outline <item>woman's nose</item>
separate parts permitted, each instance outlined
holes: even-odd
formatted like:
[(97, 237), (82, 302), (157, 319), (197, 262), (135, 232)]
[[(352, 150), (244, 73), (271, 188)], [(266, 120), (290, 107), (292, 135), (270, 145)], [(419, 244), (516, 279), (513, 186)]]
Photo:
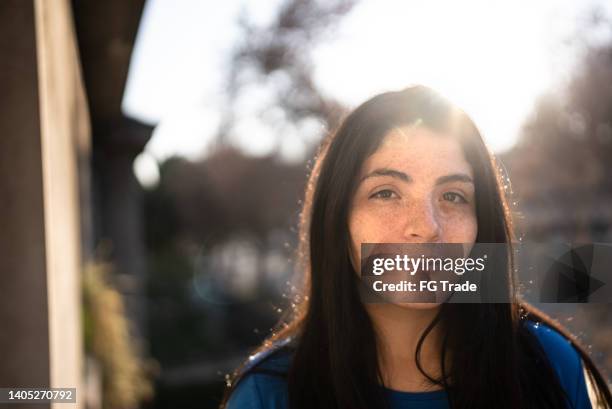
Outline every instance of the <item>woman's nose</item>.
[(404, 238), (407, 242), (435, 242), (439, 241), (441, 234), (441, 228), (436, 210), (430, 200), (424, 200), (414, 204), (407, 211), (406, 221), (403, 234)]

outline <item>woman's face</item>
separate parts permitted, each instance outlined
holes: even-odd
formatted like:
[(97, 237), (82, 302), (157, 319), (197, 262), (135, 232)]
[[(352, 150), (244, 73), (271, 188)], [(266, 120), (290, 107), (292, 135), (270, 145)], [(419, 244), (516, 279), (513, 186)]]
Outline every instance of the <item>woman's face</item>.
[(477, 235), (477, 225), (473, 171), (464, 156), (460, 144), (456, 139), (433, 131), (421, 126), (396, 128), (388, 133), (378, 149), (367, 159), (362, 167), (357, 189), (351, 203), (348, 222), (350, 231), (352, 260), (355, 271), (360, 271), (361, 243), (474, 243)]

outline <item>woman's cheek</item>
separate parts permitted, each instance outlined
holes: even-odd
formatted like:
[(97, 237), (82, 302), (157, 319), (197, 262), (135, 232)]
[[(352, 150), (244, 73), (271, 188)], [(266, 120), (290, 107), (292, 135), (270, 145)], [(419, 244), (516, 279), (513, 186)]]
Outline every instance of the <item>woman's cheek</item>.
[(361, 242), (369, 242), (374, 243), (385, 242), (386, 238), (397, 224), (397, 219), (392, 212), (386, 211), (378, 209), (377, 211), (364, 211), (359, 220), (360, 225), (358, 229), (360, 233)]
[(443, 224), (443, 242), (466, 243), (472, 243), (476, 240), (477, 232), (477, 223), (475, 215), (467, 212), (465, 213), (458, 213), (446, 218)]
[(349, 227), (352, 250), (352, 255), (355, 263), (360, 263), (361, 255), (361, 243), (373, 243), (384, 242), (385, 228), (384, 230), (385, 223), (366, 209), (355, 209), (351, 214), (349, 220)]

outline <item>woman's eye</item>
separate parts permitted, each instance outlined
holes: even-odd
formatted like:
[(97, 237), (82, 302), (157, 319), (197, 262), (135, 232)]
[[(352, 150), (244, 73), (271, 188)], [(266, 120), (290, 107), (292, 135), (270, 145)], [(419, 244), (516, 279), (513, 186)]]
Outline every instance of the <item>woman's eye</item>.
[(390, 199), (391, 199), (394, 194), (395, 196), (395, 192), (392, 192), (394, 191), (388, 189), (384, 189), (370, 196), (370, 198)]
[(443, 194), (444, 201), (445, 200), (454, 203), (467, 203), (467, 201), (463, 196), (458, 193), (452, 192), (447, 192)]

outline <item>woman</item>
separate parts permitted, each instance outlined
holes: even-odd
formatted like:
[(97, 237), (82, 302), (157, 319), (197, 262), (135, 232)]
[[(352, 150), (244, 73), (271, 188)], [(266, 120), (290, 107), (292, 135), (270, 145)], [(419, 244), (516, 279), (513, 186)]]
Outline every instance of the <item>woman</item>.
[[(366, 303), (360, 298), (358, 275), (360, 243), (503, 243), (512, 244), (512, 227), (497, 168), (471, 118), (427, 87), (416, 86), (397, 92), (384, 93), (367, 101), (348, 115), (335, 134), (326, 139), (311, 173), (301, 220), (299, 258), (306, 277), (303, 294), (277, 330), (235, 374), (221, 406), (231, 409), (254, 408), (484, 408), (590, 408), (585, 379), (591, 380), (595, 397), (603, 407), (612, 407), (612, 398), (603, 378), (585, 351), (561, 328), (538, 311), (513, 297), (509, 303), (452, 304)], [(502, 284), (512, 293), (512, 260), (510, 255), (494, 278), (496, 285)]]

